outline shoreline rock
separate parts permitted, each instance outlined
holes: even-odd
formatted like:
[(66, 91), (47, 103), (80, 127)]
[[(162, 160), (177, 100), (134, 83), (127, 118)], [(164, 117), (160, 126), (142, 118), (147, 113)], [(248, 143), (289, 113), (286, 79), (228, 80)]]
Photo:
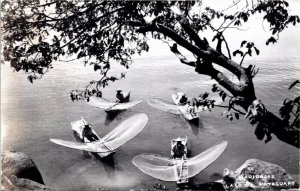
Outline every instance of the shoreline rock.
[(37, 190), (52, 191), (54, 190), (44, 185), (44, 181), (38, 168), (31, 158), (30, 158), (25, 154), (20, 152), (10, 151), (2, 152), (1, 157), (2, 172), (1, 177), (1, 190), (6, 190), (4, 191), (11, 190), (17, 191), (26, 190)]
[(54, 191), (54, 190), (44, 185), (28, 179), (22, 178), (18, 178), (15, 176), (13, 174), (9, 180), (6, 176), (2, 175), (1, 180), (1, 190), (10, 191), (8, 190), (19, 191), (23, 191), (25, 190), (30, 191), (28, 190), (37, 191), (41, 190), (46, 191)]
[(283, 168), (275, 164), (270, 163), (256, 159), (249, 159), (234, 172), (228, 169), (225, 169), (223, 175), (223, 184), (225, 189), (231, 191), (235, 191), (254, 190), (258, 191), (269, 190), (269, 191), (286, 189), (292, 189), (299, 188), (299, 184), (293, 179), (291, 175), (286, 172)]
[(23, 178), (31, 180), (41, 184), (44, 184), (44, 182), (40, 172), (38, 168), (31, 158), (29, 158), (26, 154), (19, 152), (10, 151), (6, 151), (1, 154), (1, 160), (3, 173), (6, 177), (10, 179), (12, 175), (16, 176), (18, 178)]

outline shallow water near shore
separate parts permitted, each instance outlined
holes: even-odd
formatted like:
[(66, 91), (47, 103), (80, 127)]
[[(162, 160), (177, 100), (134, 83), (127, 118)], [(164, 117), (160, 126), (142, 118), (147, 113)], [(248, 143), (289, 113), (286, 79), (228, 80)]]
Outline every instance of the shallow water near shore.
[[(195, 185), (220, 179), (225, 168), (234, 170), (250, 158), (255, 158), (279, 165), (298, 180), (299, 168), (299, 153), (298, 149), (279, 141), (274, 136), (272, 141), (266, 144), (262, 141), (258, 141), (254, 134), (254, 128), (242, 116), (240, 120), (231, 121), (220, 115), (224, 109), (217, 108), (211, 112), (207, 111), (201, 113), (201, 119), (199, 124), (191, 124), (179, 116), (163, 112), (149, 106), (146, 101), (115, 116), (110, 116), (101, 109), (94, 108), (82, 101), (72, 102), (69, 98), (68, 92), (73, 89), (84, 88), (87, 82), (98, 77), (91, 67), (84, 67), (82, 63), (54, 63), (54, 68), (41, 79), (30, 84), (23, 73), (13, 73), (11, 68), (7, 65), (1, 66), (1, 123), (2, 149), (19, 151), (28, 154), (35, 162), (40, 170), (46, 185), (61, 190), (93, 190), (100, 188), (115, 190), (143, 189), (151, 187), (157, 182), (167, 185), (170, 190), (174, 190), (176, 184), (172, 182), (162, 182), (142, 173), (131, 162), (132, 158), (138, 154), (149, 153), (170, 156), (170, 139), (188, 136), (189, 142), (190, 156), (194, 156), (221, 141), (228, 141), (227, 149), (216, 161), (194, 178)], [(184, 91), (189, 96), (197, 96), (205, 91), (210, 92), (211, 86), (214, 82), (210, 78), (196, 74), (191, 67), (182, 65), (175, 57), (154, 57), (150, 58), (137, 58), (127, 73), (126, 78), (112, 84), (104, 90), (104, 98), (114, 101), (115, 89), (131, 90), (131, 101), (159, 98), (171, 102), (171, 93), (178, 91)], [(70, 122), (80, 119), (81, 116), (91, 123), (95, 131), (102, 136), (109, 132), (123, 120), (136, 113), (147, 113), (149, 120), (143, 131), (130, 141), (118, 149), (116, 153), (107, 159), (100, 159), (82, 152), (56, 145), (48, 140), (51, 138), (58, 138), (68, 140), (73, 140)], [(288, 91), (288, 86), (299, 77), (300, 72), (299, 59), (289, 58), (290, 59), (262, 60), (257, 60), (256, 65), (261, 69), (254, 80), (257, 95), (269, 110), (277, 114), (281, 104), (286, 97), (293, 98), (299, 95), (300, 89), (296, 87)], [(122, 69), (118, 68), (112, 71), (117, 73)]]

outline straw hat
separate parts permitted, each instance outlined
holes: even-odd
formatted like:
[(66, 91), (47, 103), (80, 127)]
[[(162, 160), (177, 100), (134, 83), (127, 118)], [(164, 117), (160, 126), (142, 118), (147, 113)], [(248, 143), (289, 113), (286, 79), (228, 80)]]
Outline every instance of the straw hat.
[(183, 141), (183, 139), (179, 137), (178, 138), (174, 140), (177, 142), (179, 142)]

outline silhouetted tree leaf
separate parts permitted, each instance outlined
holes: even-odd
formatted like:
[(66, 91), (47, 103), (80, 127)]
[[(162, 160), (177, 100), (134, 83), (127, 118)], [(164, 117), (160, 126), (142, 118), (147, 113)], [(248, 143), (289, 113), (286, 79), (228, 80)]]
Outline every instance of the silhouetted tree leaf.
[(236, 26), (240, 26), (241, 24), (240, 20), (238, 20), (234, 22), (235, 27)]
[(217, 90), (218, 89), (216, 84), (213, 84), (212, 88), (212, 92), (216, 92)]
[(224, 92), (222, 95), (222, 100), (225, 101), (226, 96), (228, 95)]
[(235, 117), (238, 121), (239, 119), (239, 113), (233, 113), (235, 114)]
[(243, 56), (243, 52), (239, 50), (237, 50), (233, 52), (233, 56), (237, 56), (235, 55), (240, 54), (240, 56)]
[(277, 42), (277, 40), (273, 37), (271, 37), (267, 40), (266, 45), (269, 45), (269, 43), (273, 43), (273, 44)]
[(32, 76), (28, 76), (27, 79), (31, 82), (29, 83), (33, 83), (33, 77)]
[(252, 50), (249, 48), (247, 52), (251, 57), (252, 55)]
[(243, 47), (243, 45), (247, 43), (246, 39), (245, 41), (244, 39), (241, 44), (241, 47)]
[(300, 101), (300, 96), (299, 96), (294, 99), (294, 103), (298, 103), (299, 105)]
[(265, 136), (265, 132), (264, 128), (263, 123), (258, 123), (258, 124), (255, 129), (255, 134), (257, 138), (257, 139), (262, 140), (263, 140), (264, 136)]
[(254, 48), (256, 53), (258, 56), (260, 52), (259, 49), (258, 50), (255, 46)]

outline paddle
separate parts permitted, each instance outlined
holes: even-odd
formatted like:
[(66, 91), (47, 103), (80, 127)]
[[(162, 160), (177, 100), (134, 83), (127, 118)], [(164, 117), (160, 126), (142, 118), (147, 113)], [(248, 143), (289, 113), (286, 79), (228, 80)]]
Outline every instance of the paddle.
[(119, 104), (120, 100), (118, 100), (115, 104), (111, 106), (106, 109), (105, 110), (105, 111), (109, 111), (110, 109), (118, 104)]
[(100, 98), (108, 102), (112, 102), (111, 101), (102, 97)]
[(81, 118), (84, 124), (87, 124), (87, 122), (81, 115)]

